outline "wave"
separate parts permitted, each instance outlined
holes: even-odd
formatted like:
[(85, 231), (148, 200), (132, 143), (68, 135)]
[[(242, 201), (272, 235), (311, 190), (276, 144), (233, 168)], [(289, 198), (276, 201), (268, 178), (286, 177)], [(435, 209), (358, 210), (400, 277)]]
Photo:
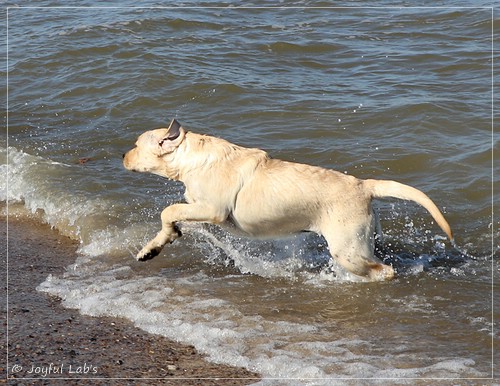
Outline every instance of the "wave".
[(146, 231), (144, 224), (132, 225), (124, 229), (118, 226), (123, 220), (115, 201), (91, 191), (76, 187), (80, 182), (84, 187), (89, 176), (76, 165), (71, 165), (53, 161), (39, 156), (32, 155), (16, 148), (10, 147), (6, 149), (0, 149), (0, 171), (7, 177), (0, 181), (0, 201), (5, 201), (14, 209), (14, 213), (33, 217), (54, 227), (62, 234), (76, 240), (80, 241), (81, 245), (80, 251), (90, 255), (118, 252), (124, 250), (127, 242), (138, 242), (134, 239)]

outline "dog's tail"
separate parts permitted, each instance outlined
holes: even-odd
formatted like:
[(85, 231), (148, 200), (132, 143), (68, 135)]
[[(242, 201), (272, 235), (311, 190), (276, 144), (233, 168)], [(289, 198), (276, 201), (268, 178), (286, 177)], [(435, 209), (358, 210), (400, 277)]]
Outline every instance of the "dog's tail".
[(451, 242), (454, 242), (451, 229), (448, 223), (438, 208), (428, 196), (416, 188), (393, 181), (387, 180), (378, 180), (370, 179), (364, 181), (366, 187), (371, 194), (373, 198), (377, 198), (392, 197), (416, 202), (428, 210), (436, 222), (449, 238)]

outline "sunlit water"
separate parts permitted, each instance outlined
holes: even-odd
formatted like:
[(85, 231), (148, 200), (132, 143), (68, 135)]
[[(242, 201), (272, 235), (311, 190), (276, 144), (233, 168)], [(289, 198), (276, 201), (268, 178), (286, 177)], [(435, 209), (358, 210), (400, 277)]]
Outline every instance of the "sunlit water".
[[(205, 3), (193, 1), (180, 8), (88, 8), (97, 4), (87, 0), (78, 8), (9, 8), (8, 51), (8, 145), (3, 139), (0, 160), (5, 179), (1, 180), (0, 200), (9, 200), (10, 215), (34, 216), (80, 242), (79, 259), (62, 274), (48, 277), (38, 289), (62, 297), (64, 305), (89, 315), (123, 317), (151, 333), (193, 344), (212, 361), (242, 366), (287, 384), (286, 378), (300, 378), (312, 384), (332, 384), (332, 379), (365, 378), (412, 383), (414, 378), (491, 378), (493, 332), (492, 315), (493, 278), (498, 274), (498, 247), (491, 241), (499, 226), (491, 220), (491, 150), (498, 142), (491, 132), (491, 8), (379, 8), (315, 9), (191, 8)], [(152, 261), (139, 264), (132, 256), (158, 230), (160, 209), (182, 200), (183, 186), (158, 177), (128, 172), (122, 168), (121, 157), (142, 131), (165, 125), (174, 117), (193, 131), (219, 136), (244, 146), (265, 148), (273, 157), (324, 166), (364, 178), (396, 179), (425, 191), (444, 212), (456, 236), (458, 249), (450, 245), (422, 207), (394, 200), (375, 203), (381, 215), (385, 241), (378, 254), (397, 269), (398, 279), (387, 283), (363, 283), (331, 262), (324, 239), (311, 234), (264, 242), (236, 237), (212, 225), (183, 224), (183, 236)]]

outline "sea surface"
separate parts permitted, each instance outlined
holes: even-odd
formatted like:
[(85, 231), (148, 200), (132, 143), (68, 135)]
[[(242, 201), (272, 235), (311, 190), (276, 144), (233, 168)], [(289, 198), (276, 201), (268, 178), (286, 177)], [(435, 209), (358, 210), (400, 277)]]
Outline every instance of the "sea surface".
[[(493, 131), (492, 19), (499, 16), (489, 2), (440, 1), (428, 7), (410, 7), (411, 2), (349, 2), (349, 7), (331, 8), (327, 2), (274, 2), (283, 7), (269, 7), (269, 2), (213, 2), (194, 0), (160, 8), (161, 2), (124, 2), (79, 1), (76, 7), (59, 7), (63, 2), (42, 0), (3, 9), (7, 66), (0, 67), (0, 74), (7, 79), (5, 126), (9, 135), (0, 137), (0, 201), (8, 202), (9, 216), (30, 216), (79, 241), (79, 258), (62, 274), (49, 276), (37, 289), (61, 297), (64, 305), (87, 315), (125, 318), (146, 331), (193, 345), (211, 361), (245, 367), (266, 377), (260, 384), (342, 384), (346, 382), (392, 384), (436, 383), (487, 384), (493, 373), (493, 346), (500, 338), (492, 325), (498, 316), (499, 224), (491, 215), (494, 202), (492, 183), (500, 175), (498, 162), (492, 162), (493, 149), (498, 149), (499, 137)], [(159, 230), (161, 209), (183, 199), (183, 185), (156, 176), (129, 172), (122, 167), (122, 155), (143, 131), (167, 125), (173, 117), (189, 130), (221, 137), (243, 146), (263, 148), (276, 158), (322, 166), (364, 178), (394, 179), (425, 191), (444, 213), (453, 230), (457, 245), (452, 246), (422, 206), (394, 199), (374, 202), (381, 218), (385, 241), (379, 255), (397, 269), (397, 279), (387, 283), (366, 283), (352, 276), (330, 261), (325, 240), (313, 234), (263, 241), (241, 238), (209, 224), (182, 224), (184, 234), (152, 261), (136, 262), (133, 256)]]

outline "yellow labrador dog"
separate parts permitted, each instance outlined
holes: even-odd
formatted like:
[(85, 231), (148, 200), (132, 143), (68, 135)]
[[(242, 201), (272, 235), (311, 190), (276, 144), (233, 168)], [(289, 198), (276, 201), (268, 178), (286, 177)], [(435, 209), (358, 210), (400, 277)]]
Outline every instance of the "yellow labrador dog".
[(170, 179), (182, 181), (186, 187), (185, 196), (187, 203), (179, 203), (167, 207), (161, 212), (162, 229), (137, 255), (137, 260), (148, 260), (159, 254), (165, 245), (172, 242), (182, 235), (175, 223), (185, 221), (205, 222), (222, 225), (227, 222), (252, 237), (272, 237), (304, 231), (312, 231), (323, 235), (327, 241), (330, 253), (341, 265), (354, 274), (373, 280), (387, 280), (394, 277), (394, 270), (374, 256), (374, 234), (376, 222), (371, 203), (374, 198), (391, 197), (414, 201), (426, 208), (451, 241), (452, 234), (448, 223), (431, 199), (419, 190), (397, 182), (371, 179), (363, 180), (335, 171), (313, 166), (273, 159), (263, 150), (238, 146), (222, 139), (188, 132), (174, 118), (168, 127), (145, 132), (138, 139), (134, 148), (125, 154), (123, 162), (126, 169), (141, 172), (151, 172)]

